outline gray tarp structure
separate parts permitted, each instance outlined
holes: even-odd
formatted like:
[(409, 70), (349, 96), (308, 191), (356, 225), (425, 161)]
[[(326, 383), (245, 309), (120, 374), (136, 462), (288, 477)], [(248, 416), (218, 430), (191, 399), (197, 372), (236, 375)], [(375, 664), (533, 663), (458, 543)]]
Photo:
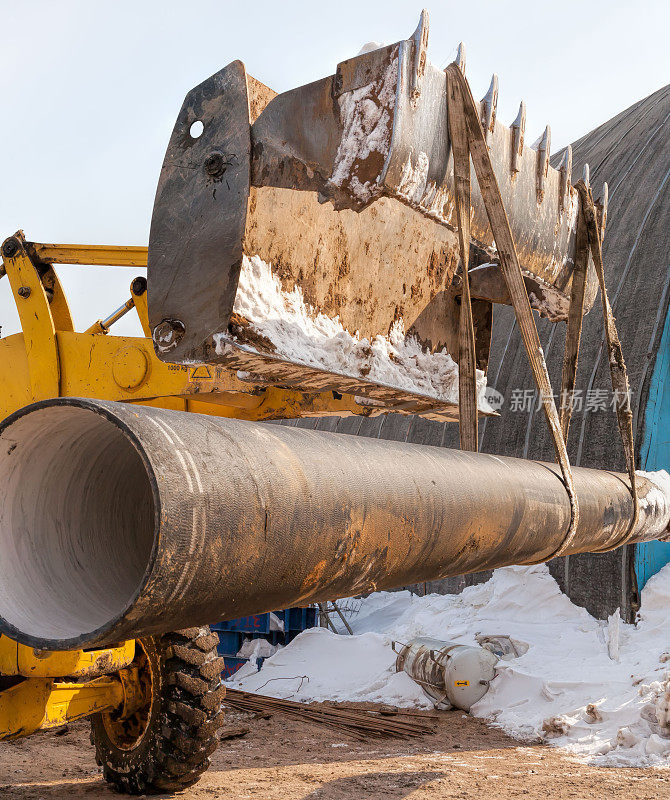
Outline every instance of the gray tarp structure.
[[(634, 105), (573, 144), (573, 176), (580, 177), (584, 164), (588, 163), (595, 196), (599, 195), (604, 181), (609, 184), (609, 212), (603, 251), (608, 289), (629, 372), (635, 418), (636, 447), (638, 454), (650, 380), (668, 309), (670, 273), (668, 234), (670, 223), (670, 141), (668, 121), (670, 114), (670, 85)], [(612, 405), (599, 407), (601, 400), (612, 400), (599, 297), (584, 323), (577, 384), (584, 406), (574, 414), (569, 441), (569, 455), (574, 464), (623, 470), (625, 465)], [(553, 450), (543, 414), (510, 410), (511, 391), (534, 387), (523, 348), (509, 308), (495, 317), (493, 358), (488, 382), (504, 394), (507, 403), (500, 419), (483, 424), (482, 448), (487, 451), (532, 458), (552, 458)], [(551, 565), (553, 573), (573, 600), (601, 617), (620, 607), (624, 616), (629, 616), (636, 600), (632, 547), (624, 547), (609, 554), (572, 556)], [(565, 326), (539, 321), (539, 329), (555, 391), (559, 390)], [(456, 443), (451, 431), (445, 443)], [(561, 152), (553, 160), (560, 162)]]
[[(670, 114), (670, 84), (621, 113), (573, 144), (573, 183), (581, 176), (584, 164), (589, 163), (594, 196), (598, 198), (605, 180), (609, 186), (609, 212), (603, 251), (608, 289), (629, 371), (638, 453), (650, 380), (668, 308), (670, 276), (668, 231), (670, 222), (670, 141), (668, 121)], [(480, 450), (510, 456), (553, 460), (554, 454), (544, 415), (534, 401), (532, 411), (524, 410), (524, 391), (534, 391), (533, 380), (511, 308), (496, 306), (488, 382), (506, 398), (500, 417), (480, 423)], [(583, 407), (575, 411), (568, 444), (570, 457), (575, 465), (625, 470), (625, 465), (612, 402), (609, 370), (603, 344), (603, 326), (599, 298), (585, 319), (576, 388), (581, 392)], [(586, 554), (556, 560), (550, 565), (553, 573), (571, 599), (601, 618), (620, 607), (625, 619), (635, 610), (637, 588), (634, 578), (632, 547), (625, 547), (605, 555)], [(458, 447), (458, 425), (396, 415), (367, 419), (357, 417), (309, 419), (288, 422), (300, 426), (439, 446)], [(565, 325), (538, 320), (538, 327), (555, 391), (559, 392)], [(481, 574), (431, 583), (430, 591), (455, 591), (486, 576)], [(561, 151), (551, 160), (556, 167), (563, 156)]]

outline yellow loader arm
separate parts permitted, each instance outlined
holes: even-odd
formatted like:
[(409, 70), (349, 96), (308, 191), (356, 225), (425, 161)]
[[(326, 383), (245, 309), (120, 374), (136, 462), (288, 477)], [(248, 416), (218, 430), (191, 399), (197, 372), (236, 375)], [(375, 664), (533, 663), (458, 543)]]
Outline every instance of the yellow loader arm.
[[(0, 420), (31, 402), (61, 396), (93, 397), (251, 420), (313, 416), (358, 414), (367, 416), (389, 410), (382, 404), (359, 404), (352, 395), (339, 395), (329, 391), (306, 392), (262, 386), (238, 377), (236, 371), (222, 366), (165, 364), (156, 357), (150, 336), (147, 312), (146, 280), (140, 276), (130, 282), (130, 298), (105, 319), (94, 321), (86, 331), (76, 332), (68, 302), (53, 264), (76, 264), (94, 267), (115, 266), (142, 268), (147, 266), (147, 247), (47, 244), (28, 242), (20, 231), (3, 242), (0, 276), (9, 279), (23, 331), (0, 339), (0, 377), (4, 388), (0, 396)], [(108, 335), (113, 324), (132, 308), (136, 310), (145, 336), (137, 337)], [(426, 405), (411, 403), (401, 411), (408, 413), (423, 410)]]

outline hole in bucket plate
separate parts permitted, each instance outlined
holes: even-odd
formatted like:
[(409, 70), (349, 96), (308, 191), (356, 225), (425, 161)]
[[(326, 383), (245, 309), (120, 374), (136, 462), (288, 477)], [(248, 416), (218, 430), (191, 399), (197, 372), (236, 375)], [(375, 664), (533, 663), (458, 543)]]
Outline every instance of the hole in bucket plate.
[(196, 139), (200, 137), (204, 130), (204, 125), (201, 120), (197, 120), (190, 125), (189, 133), (192, 139)]

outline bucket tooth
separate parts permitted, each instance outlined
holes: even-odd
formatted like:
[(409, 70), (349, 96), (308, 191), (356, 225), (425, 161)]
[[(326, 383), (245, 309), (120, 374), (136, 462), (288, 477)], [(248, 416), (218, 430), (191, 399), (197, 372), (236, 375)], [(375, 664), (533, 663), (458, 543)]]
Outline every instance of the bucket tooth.
[(427, 9), (423, 9), (421, 13), (419, 23), (412, 37), (414, 45), (414, 56), (411, 80), (411, 89), (410, 94), (412, 103), (416, 103), (420, 95), (427, 62), (427, 51), (429, 28), (429, 17)]
[(494, 73), (491, 80), (489, 88), (481, 103), (481, 109), (480, 114), (483, 129), (488, 143), (489, 139), (495, 128), (496, 115), (498, 98), (498, 76)]
[(540, 204), (544, 199), (547, 175), (549, 166), (551, 139), (550, 125), (547, 125), (537, 147), (537, 177), (536, 184), (537, 200)]
[(560, 195), (560, 207), (562, 211), (567, 205), (569, 195), (571, 182), (572, 164), (572, 148), (569, 144), (565, 150), (562, 160), (559, 167), (560, 181), (559, 187)]
[(525, 133), (526, 115), (526, 106), (524, 101), (521, 101), (517, 116), (511, 126), (512, 132), (512, 153), (511, 170), (514, 175), (521, 170), (520, 161), (523, 154)]
[(463, 74), (465, 73), (466, 61), (466, 52), (464, 42), (460, 42), (458, 46), (455, 62)]

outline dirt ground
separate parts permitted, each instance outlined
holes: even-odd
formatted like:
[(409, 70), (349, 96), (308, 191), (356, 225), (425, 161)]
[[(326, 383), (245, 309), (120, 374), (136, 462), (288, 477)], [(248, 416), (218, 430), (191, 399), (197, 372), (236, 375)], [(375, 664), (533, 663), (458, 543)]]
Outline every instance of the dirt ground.
[[(278, 714), (267, 720), (231, 712), (227, 725), (248, 725), (251, 731), (243, 738), (224, 741), (214, 756), (212, 766), (195, 787), (176, 796), (185, 800), (308, 800), (441, 800), (445, 798), (552, 800), (560, 798), (578, 800), (670, 798), (670, 770), (597, 768), (586, 766), (543, 744), (522, 744), (459, 712), (441, 712), (436, 732), (417, 739), (361, 742), (326, 727), (310, 725)], [(94, 761), (87, 722), (78, 722), (62, 735), (48, 733), (0, 746), (0, 797), (15, 800), (108, 799), (118, 797), (102, 780)]]

